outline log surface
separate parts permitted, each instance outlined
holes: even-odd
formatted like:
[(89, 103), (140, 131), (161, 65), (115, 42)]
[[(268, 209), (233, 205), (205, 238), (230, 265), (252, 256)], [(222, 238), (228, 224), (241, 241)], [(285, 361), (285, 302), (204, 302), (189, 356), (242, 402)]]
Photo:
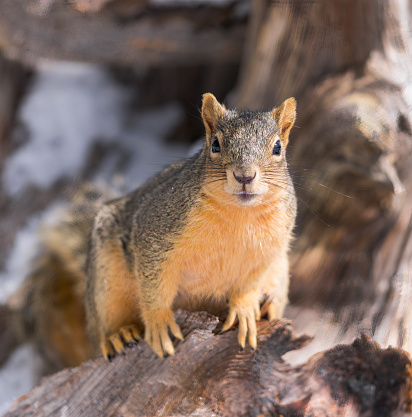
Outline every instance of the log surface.
[(179, 311), (177, 317), (185, 337), (184, 342), (178, 342), (175, 356), (160, 360), (143, 341), (129, 350), (125, 356), (116, 357), (110, 364), (102, 358), (87, 362), (77, 368), (66, 369), (45, 379), (26, 395), (17, 400), (5, 417), (51, 416), (60, 415), (98, 417), (111, 416), (315, 416), (406, 416), (411, 409), (411, 362), (405, 351), (389, 348), (384, 350), (363, 336), (350, 345), (339, 345), (328, 351), (317, 354), (302, 366), (292, 367), (281, 358), (286, 352), (304, 347), (311, 339), (307, 336), (295, 336), (292, 328), (286, 320), (269, 323), (263, 319), (259, 324), (258, 349), (254, 352), (248, 347), (243, 351), (239, 351), (234, 330), (220, 335), (219, 319), (205, 312), (191, 313)]

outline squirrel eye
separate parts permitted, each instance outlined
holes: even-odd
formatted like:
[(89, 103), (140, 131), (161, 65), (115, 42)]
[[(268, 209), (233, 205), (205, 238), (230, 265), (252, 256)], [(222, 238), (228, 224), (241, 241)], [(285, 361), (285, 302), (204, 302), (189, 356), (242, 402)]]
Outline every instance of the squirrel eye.
[(281, 145), (279, 141), (279, 140), (275, 143), (272, 154), (277, 156), (280, 155), (281, 151)]
[(218, 140), (216, 136), (212, 144), (212, 152), (215, 153), (219, 153), (220, 151), (220, 145)]

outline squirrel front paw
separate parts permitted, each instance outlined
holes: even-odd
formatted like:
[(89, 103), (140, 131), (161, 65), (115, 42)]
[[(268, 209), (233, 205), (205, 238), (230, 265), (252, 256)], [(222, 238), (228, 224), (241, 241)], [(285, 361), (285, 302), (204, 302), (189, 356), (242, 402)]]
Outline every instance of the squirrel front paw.
[(116, 354), (124, 354), (126, 346), (131, 346), (141, 339), (141, 334), (139, 329), (136, 325), (132, 324), (132, 325), (123, 326), (116, 332), (105, 338), (101, 341), (100, 346), (103, 356), (110, 361), (114, 358)]
[(148, 312), (145, 316), (145, 340), (159, 357), (163, 358), (165, 354), (174, 355), (175, 351), (171, 340), (169, 336), (168, 329), (170, 329), (172, 334), (177, 338), (183, 341), (183, 336), (179, 326), (175, 321), (172, 310), (168, 309), (169, 310), (159, 310)]
[(229, 314), (223, 326), (222, 331), (227, 331), (234, 323), (237, 317), (239, 322), (238, 337), (238, 342), (242, 349), (245, 347), (246, 340), (246, 336), (248, 336), (248, 342), (254, 350), (257, 346), (257, 336), (256, 321), (260, 319), (260, 310), (258, 302), (254, 300), (248, 303), (243, 300), (239, 300), (236, 302), (231, 301), (229, 307)]

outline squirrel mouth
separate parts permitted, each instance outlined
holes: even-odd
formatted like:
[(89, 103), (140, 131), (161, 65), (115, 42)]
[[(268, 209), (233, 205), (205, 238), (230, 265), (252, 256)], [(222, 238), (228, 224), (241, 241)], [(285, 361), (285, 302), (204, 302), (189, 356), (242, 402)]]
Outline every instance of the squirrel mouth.
[(252, 200), (257, 194), (247, 192), (247, 191), (244, 190), (239, 193), (237, 193), (237, 195), (241, 201), (246, 202), (248, 202)]

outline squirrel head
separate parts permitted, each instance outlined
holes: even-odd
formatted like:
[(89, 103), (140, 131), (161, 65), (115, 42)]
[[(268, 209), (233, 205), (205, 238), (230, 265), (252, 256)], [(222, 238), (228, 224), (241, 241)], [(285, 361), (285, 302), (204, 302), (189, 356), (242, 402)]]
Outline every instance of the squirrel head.
[(296, 102), (294, 98), (289, 98), (278, 107), (268, 112), (227, 110), (211, 93), (203, 94), (202, 116), (206, 131), (206, 140), (203, 151), (206, 162), (206, 171), (205, 192), (221, 200), (241, 206), (253, 206), (261, 203), (281, 190), (287, 188), (287, 167), (285, 154), (290, 132), (296, 117)]

